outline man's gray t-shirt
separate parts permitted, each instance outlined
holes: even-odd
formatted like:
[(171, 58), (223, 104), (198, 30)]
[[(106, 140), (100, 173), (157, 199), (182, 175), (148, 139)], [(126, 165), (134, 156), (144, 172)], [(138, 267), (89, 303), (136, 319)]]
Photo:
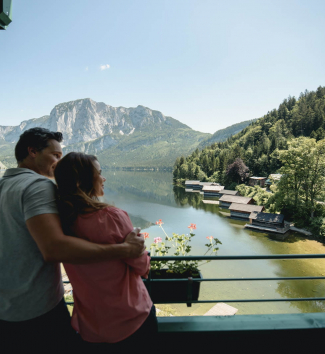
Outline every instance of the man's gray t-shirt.
[(27, 229), (26, 221), (36, 215), (51, 213), (58, 213), (55, 200), (55, 185), (51, 180), (29, 169), (21, 168), (7, 169), (0, 181), (0, 310), (0, 319), (8, 321), (22, 321), (34, 318), (48, 312), (56, 306), (62, 298), (64, 293), (61, 278), (60, 265), (56, 263), (45, 263), (42, 255), (36, 243)]

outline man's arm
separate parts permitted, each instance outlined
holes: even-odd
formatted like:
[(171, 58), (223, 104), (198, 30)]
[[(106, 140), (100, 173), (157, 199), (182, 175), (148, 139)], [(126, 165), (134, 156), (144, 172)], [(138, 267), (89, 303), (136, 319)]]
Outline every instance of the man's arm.
[(112, 244), (108, 245), (92, 243), (82, 239), (64, 235), (61, 226), (60, 220), (58, 214), (42, 214), (32, 217), (26, 221), (27, 228), (38, 246), (46, 262), (64, 262), (74, 264), (80, 264), (93, 263), (111, 259), (130, 258), (136, 258), (141, 256), (145, 249), (143, 236), (137, 236), (141, 229), (136, 229), (127, 236), (124, 243), (120, 244)]

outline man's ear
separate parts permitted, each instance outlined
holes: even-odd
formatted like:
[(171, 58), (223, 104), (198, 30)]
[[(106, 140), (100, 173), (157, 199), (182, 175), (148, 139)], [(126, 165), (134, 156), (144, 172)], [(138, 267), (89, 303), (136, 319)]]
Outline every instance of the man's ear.
[(28, 151), (29, 155), (30, 156), (34, 158), (35, 158), (37, 150), (36, 148), (32, 147), (28, 147)]

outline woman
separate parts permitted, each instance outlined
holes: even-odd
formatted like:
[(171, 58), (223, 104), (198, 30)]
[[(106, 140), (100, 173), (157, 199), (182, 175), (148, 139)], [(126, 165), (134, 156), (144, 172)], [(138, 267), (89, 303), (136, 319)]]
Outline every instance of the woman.
[[(157, 331), (157, 321), (154, 307), (140, 276), (148, 276), (150, 261), (147, 252), (139, 258), (135, 259), (113, 260), (87, 265), (63, 264), (73, 287), (74, 307), (71, 323), (73, 328), (80, 333), (81, 337), (86, 341), (94, 343), (115, 343), (108, 346), (118, 349), (140, 342)], [(106, 180), (101, 174), (100, 164), (95, 156), (72, 152), (66, 155), (57, 165), (54, 173), (58, 188), (58, 206), (63, 228), (66, 233), (97, 243), (122, 243), (127, 234), (131, 232), (133, 227), (128, 214), (124, 211), (99, 201), (97, 197), (104, 196), (104, 184)]]

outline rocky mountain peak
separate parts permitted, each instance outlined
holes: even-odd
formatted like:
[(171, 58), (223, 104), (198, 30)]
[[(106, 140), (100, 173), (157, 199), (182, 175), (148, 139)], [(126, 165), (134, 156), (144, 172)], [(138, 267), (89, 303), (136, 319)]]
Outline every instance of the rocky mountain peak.
[(107, 135), (111, 135), (115, 133), (122, 135), (128, 135), (132, 134), (139, 129), (148, 129), (152, 130), (154, 127), (159, 130), (172, 124), (180, 128), (188, 127), (183, 124), (169, 117), (164, 116), (161, 112), (152, 110), (150, 108), (140, 105), (135, 108), (115, 107), (109, 106), (102, 102), (96, 102), (89, 98), (85, 98), (58, 104), (52, 110), (49, 116), (45, 116), (38, 119), (33, 119), (22, 122), (19, 126), (11, 127), (0, 127), (0, 138), (8, 142), (16, 142), (22, 132), (33, 127), (43, 127), (55, 131), (61, 131), (63, 134), (65, 146), (81, 142), (86, 143)]

